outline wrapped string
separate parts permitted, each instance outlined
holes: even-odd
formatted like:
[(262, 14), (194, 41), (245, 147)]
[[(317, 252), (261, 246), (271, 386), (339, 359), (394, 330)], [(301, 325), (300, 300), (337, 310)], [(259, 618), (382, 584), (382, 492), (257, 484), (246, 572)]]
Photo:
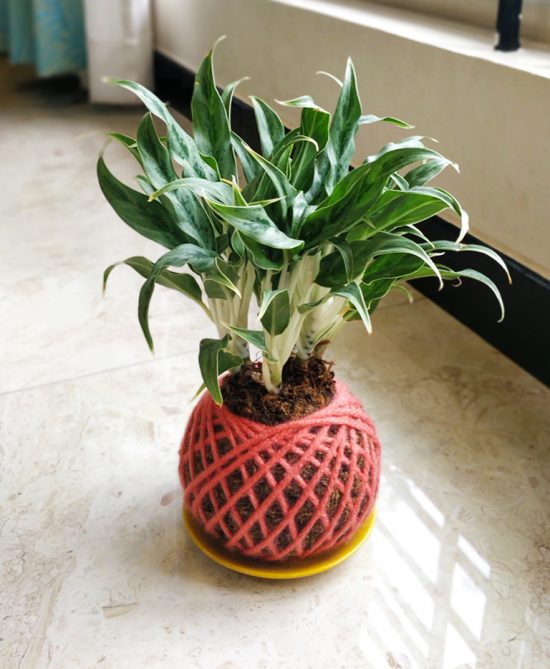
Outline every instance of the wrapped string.
[(328, 405), (304, 417), (275, 425), (265, 425), (233, 414), (225, 405), (218, 407), (208, 393), (204, 393), (192, 413), (181, 444), (179, 474), (185, 493), (185, 505), (204, 530), (221, 541), (226, 549), (248, 557), (277, 562), (292, 557), (305, 558), (335, 548), (350, 539), (372, 510), (379, 486), (381, 449), (374, 426), (359, 402), (342, 383), (336, 381), (335, 394)]

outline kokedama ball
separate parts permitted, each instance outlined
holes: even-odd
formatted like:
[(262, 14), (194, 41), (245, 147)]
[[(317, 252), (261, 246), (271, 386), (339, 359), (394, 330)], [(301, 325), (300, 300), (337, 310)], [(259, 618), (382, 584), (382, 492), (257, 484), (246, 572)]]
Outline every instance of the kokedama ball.
[(342, 383), (336, 382), (334, 396), (326, 406), (304, 417), (275, 425), (266, 425), (233, 414), (225, 405), (218, 407), (208, 392), (203, 395), (191, 415), (181, 446), (179, 473), (185, 492), (185, 507), (206, 533), (218, 539), (227, 550), (251, 558), (274, 561), (317, 555), (349, 541), (372, 511), (379, 485), (381, 449), (374, 426), (359, 402)]

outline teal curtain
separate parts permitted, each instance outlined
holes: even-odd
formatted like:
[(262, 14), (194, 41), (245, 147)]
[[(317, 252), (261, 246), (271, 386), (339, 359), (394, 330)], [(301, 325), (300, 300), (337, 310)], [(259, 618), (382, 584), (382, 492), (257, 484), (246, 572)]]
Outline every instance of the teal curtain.
[(86, 67), (86, 53), (83, 0), (0, 0), (0, 50), (8, 52), (11, 63), (34, 63), (39, 76), (46, 76), (80, 70)]

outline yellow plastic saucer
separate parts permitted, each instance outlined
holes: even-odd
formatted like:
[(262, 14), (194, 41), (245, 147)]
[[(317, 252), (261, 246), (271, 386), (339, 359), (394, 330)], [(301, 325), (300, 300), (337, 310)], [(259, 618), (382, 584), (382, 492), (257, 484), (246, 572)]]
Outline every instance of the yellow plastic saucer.
[(231, 570), (251, 576), (268, 579), (293, 579), (306, 577), (324, 572), (338, 565), (349, 557), (367, 540), (374, 523), (376, 513), (374, 509), (364, 523), (349, 541), (342, 545), (318, 556), (302, 559), (289, 559), (280, 564), (266, 562), (237, 555), (228, 551), (222, 547), (218, 541), (205, 533), (188, 511), (184, 508), (183, 512), (184, 522), (190, 536), (195, 545), (207, 556), (217, 563)]

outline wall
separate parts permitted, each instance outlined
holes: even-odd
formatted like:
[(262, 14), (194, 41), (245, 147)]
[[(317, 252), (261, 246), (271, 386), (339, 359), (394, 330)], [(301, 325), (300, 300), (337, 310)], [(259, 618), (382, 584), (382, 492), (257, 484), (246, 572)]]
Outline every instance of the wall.
[[(393, 29), (403, 24), (403, 13), (394, 14), (390, 23), (379, 13), (393, 10), (371, 8), (366, 3), (295, 0), (155, 0), (156, 49), (193, 70), (219, 34), (229, 36), (218, 48), (216, 63), (217, 80), (222, 85), (248, 74), (252, 78), (237, 90), (242, 99), (253, 92), (269, 101), (311, 93), (323, 107), (332, 108), (337, 90), (335, 83), (314, 73), (323, 69), (342, 76), (347, 55), (351, 55), (357, 68), (363, 105), (370, 113), (395, 115), (415, 124), (414, 134), (437, 137), (441, 153), (460, 163), (461, 175), (450, 172), (438, 184), (453, 191), (470, 213), (472, 233), (545, 276), (550, 278), (550, 231), (548, 227), (550, 158), (549, 138), (550, 80), (543, 75), (529, 73), (529, 53), (512, 56), (513, 67), (503, 65), (486, 40), (487, 34), (474, 31), (467, 50), (462, 48), (459, 34), (439, 33), (437, 24), (431, 34), (419, 23), (412, 31)], [(362, 127), (358, 141), (358, 161), (392, 138), (403, 136), (406, 131), (379, 125)], [(291, 109), (279, 108), (284, 121), (290, 125), (296, 118)], [(431, 45), (446, 38), (445, 48)], [(537, 54), (539, 64), (545, 63), (545, 54)]]
[[(498, 4), (498, 0), (460, 0), (460, 2), (448, 2), (448, 0), (372, 0), (378, 4), (394, 6), (421, 12), (435, 16), (446, 17), (453, 20), (484, 27), (494, 32), (496, 23)], [(523, 0), (521, 26), (521, 33), (524, 39), (530, 39), (545, 42), (550, 42), (550, 3), (546, 0)]]

